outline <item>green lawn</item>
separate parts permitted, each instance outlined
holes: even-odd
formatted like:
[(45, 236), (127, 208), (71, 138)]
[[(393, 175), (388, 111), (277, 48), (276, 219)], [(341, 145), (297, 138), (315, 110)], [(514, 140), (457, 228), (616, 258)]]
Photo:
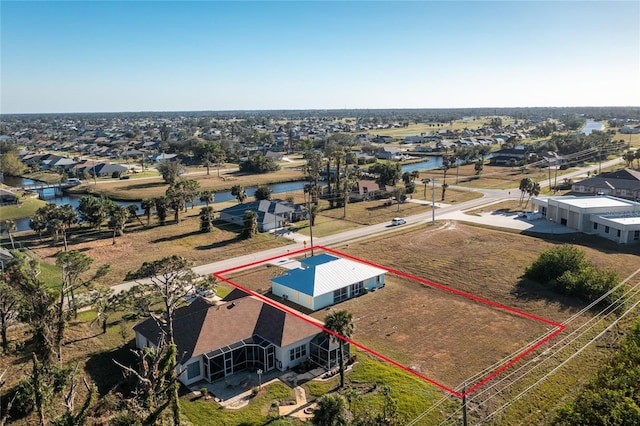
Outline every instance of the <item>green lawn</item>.
[(20, 197), (20, 203), (17, 205), (0, 206), (0, 220), (11, 220), (33, 216), (37, 209), (47, 204), (46, 202), (37, 198), (25, 197)]
[(206, 401), (200, 398), (194, 399), (189, 395), (181, 399), (180, 405), (186, 418), (194, 425), (209, 425), (213, 424), (226, 425), (301, 425), (305, 423), (291, 419), (278, 420), (277, 409), (278, 404), (295, 398), (291, 388), (281, 383), (275, 383), (265, 387), (250, 401), (248, 406), (238, 410), (224, 409), (212, 400)]

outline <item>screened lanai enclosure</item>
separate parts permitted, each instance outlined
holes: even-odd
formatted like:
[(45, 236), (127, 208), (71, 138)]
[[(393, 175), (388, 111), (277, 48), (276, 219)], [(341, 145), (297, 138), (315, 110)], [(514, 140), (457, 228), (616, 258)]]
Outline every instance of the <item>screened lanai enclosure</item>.
[(204, 354), (203, 359), (205, 380), (214, 381), (246, 369), (252, 370), (261, 369), (266, 372), (272, 370), (275, 366), (275, 346), (259, 336), (255, 335), (250, 338), (219, 348)]
[[(271, 371), (275, 368), (282, 370), (282, 361), (277, 359), (277, 347), (273, 344), (257, 335), (239, 341), (203, 354), (204, 379), (211, 382), (218, 380), (244, 370), (254, 371), (260, 369), (265, 372)], [(339, 346), (337, 342), (333, 342), (328, 337), (321, 333), (316, 336), (309, 342), (308, 347), (304, 346), (288, 349), (284, 347), (283, 356), (297, 357), (302, 353), (309, 353), (309, 359), (317, 366), (330, 369), (338, 365), (339, 360), (338, 355)], [(345, 361), (349, 355), (349, 346), (348, 343), (345, 347)]]

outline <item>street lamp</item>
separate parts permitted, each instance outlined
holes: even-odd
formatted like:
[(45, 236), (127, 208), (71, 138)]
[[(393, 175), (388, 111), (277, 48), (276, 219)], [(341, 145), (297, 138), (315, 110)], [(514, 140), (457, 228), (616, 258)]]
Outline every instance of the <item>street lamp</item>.
[(261, 388), (261, 375), (263, 374), (263, 370), (262, 369), (258, 369), (257, 372), (259, 380), (259, 385), (258, 390), (262, 389)]

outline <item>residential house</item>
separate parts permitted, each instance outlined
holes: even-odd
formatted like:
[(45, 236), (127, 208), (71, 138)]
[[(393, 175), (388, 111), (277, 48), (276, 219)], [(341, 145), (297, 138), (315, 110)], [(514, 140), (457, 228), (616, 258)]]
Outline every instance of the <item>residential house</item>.
[(376, 153), (376, 157), (379, 159), (390, 160), (394, 160), (401, 159), (405, 152), (399, 149), (386, 147), (381, 147)]
[(518, 148), (505, 148), (495, 151), (492, 156), (489, 160), (489, 165), (498, 166), (518, 166), (526, 164), (526, 161), (529, 155), (529, 151), (524, 148), (516, 147)]
[(94, 173), (99, 177), (109, 177), (115, 174), (119, 175), (120, 174), (125, 173), (128, 169), (127, 167), (119, 164), (104, 163), (96, 164), (95, 168), (91, 168), (88, 172), (92, 174)]
[(301, 206), (283, 200), (276, 199), (272, 200), (261, 200), (239, 204), (221, 210), (219, 219), (225, 222), (235, 224), (240, 226), (244, 226), (244, 216), (246, 211), (255, 211), (258, 216), (258, 231), (263, 232), (283, 227), (287, 223), (300, 221), (304, 215), (304, 213)]
[(640, 203), (609, 196), (564, 196), (560, 197), (536, 197), (531, 200), (533, 210), (541, 214), (544, 218), (584, 233), (600, 236), (622, 244), (640, 243)]
[(174, 160), (177, 156), (177, 154), (173, 154), (159, 153), (160, 154), (155, 154), (150, 156), (150, 160), (157, 163), (167, 161)]
[(621, 127), (619, 131), (620, 133), (625, 134), (640, 134), (640, 126), (632, 126), (634, 127), (627, 125)]
[(640, 171), (627, 168), (622, 170), (602, 173), (596, 176), (587, 178), (572, 185), (572, 191), (578, 194), (605, 195), (609, 195), (634, 201), (640, 201)]
[(310, 310), (315, 311), (374, 290), (384, 286), (386, 270), (367, 264), (327, 254), (321, 254), (301, 260), (299, 267), (290, 270), (284, 275), (271, 279), (273, 295), (281, 297)]
[[(338, 360), (338, 344), (322, 333), (321, 323), (310, 317), (290, 314), (278, 308), (236, 289), (219, 304), (214, 305), (199, 297), (189, 305), (176, 310), (173, 325), (174, 336), (180, 358), (177, 369), (180, 381), (187, 386), (201, 380), (211, 382), (225, 378), (229, 380), (230, 376), (240, 371), (261, 369), (265, 373), (276, 369), (284, 371), (310, 359), (319, 366), (330, 368), (336, 365)], [(137, 348), (157, 347), (162, 331), (156, 318), (150, 318), (134, 326)]]
[(372, 180), (368, 180), (360, 179), (351, 190), (350, 198), (354, 200), (369, 200), (378, 198), (384, 191), (377, 182)]

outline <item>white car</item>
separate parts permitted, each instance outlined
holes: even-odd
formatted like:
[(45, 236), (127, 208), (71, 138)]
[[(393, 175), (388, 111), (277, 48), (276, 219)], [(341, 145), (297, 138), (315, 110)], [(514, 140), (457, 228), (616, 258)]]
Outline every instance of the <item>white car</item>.
[(406, 224), (406, 220), (403, 218), (393, 218), (391, 222), (391, 225), (394, 226)]

